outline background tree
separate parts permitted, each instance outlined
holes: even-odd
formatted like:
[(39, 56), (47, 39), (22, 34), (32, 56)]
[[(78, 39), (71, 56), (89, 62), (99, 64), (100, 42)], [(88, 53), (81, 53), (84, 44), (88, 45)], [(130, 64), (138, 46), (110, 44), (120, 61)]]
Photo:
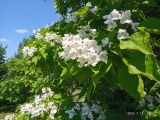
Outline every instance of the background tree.
[(6, 73), (6, 69), (4, 64), (5, 62), (5, 60), (6, 48), (1, 45), (3, 44), (0, 44), (0, 80), (1, 80), (3, 75)]

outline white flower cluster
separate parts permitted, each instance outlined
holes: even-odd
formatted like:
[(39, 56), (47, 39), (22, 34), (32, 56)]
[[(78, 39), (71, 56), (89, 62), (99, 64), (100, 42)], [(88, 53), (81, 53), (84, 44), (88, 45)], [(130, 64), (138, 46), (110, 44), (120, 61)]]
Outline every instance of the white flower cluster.
[(66, 20), (66, 22), (76, 22), (77, 20), (77, 14), (73, 13), (67, 13)]
[(36, 39), (43, 39), (43, 37), (40, 32), (42, 30), (40, 29), (36, 29), (38, 30), (33, 30), (33, 34), (34, 34)]
[(43, 39), (43, 34), (42, 36), (40, 32), (36, 32), (35, 37), (35, 38), (39, 40), (39, 39)]
[[(69, 119), (73, 119), (75, 115), (77, 115), (80, 111), (81, 117), (82, 120), (86, 120), (88, 118), (90, 120), (95, 120), (93, 119), (98, 120), (106, 120), (105, 112), (100, 105), (96, 104), (94, 104), (90, 107), (88, 104), (83, 102), (84, 103), (78, 104), (76, 104), (72, 109), (68, 110), (65, 111), (65, 114), (66, 112), (69, 116)], [(95, 119), (93, 114), (97, 114), (98, 115), (97, 119), (96, 117)]]
[(107, 20), (103, 23), (108, 24), (108, 29), (110, 30), (111, 29), (115, 29), (113, 28), (117, 27), (116, 21), (119, 20), (120, 20), (120, 23), (123, 24), (131, 24), (132, 25), (132, 29), (135, 30), (135, 28), (138, 24), (139, 26), (139, 23), (134, 23), (131, 19), (131, 15), (132, 15), (130, 10), (122, 11), (118, 11), (115, 9), (109, 14), (102, 17)]
[(106, 38), (102, 39), (102, 47), (109, 46), (110, 48), (113, 43), (109, 41), (109, 38), (108, 37), (104, 37)]
[(160, 97), (148, 95), (147, 94), (144, 98), (139, 101), (139, 105), (141, 106), (145, 106), (150, 109), (151, 109), (151, 110), (155, 108), (154, 102), (155, 103), (160, 104)]
[(91, 29), (89, 25), (85, 26), (78, 27), (81, 29), (77, 30), (79, 34), (82, 39), (87, 38), (91, 38), (95, 37), (95, 36), (97, 32), (97, 30), (95, 29)]
[(28, 56), (32, 57), (37, 50), (37, 48), (33, 47), (29, 48), (31, 47), (26, 46), (24, 47), (23, 47), (22, 51), (24, 56)]
[(91, 13), (96, 14), (97, 10), (98, 12), (98, 7), (97, 6), (93, 7), (91, 3), (92, 2), (89, 2), (85, 5), (90, 8), (90, 12), (93, 12)]
[(13, 120), (15, 116), (15, 114), (10, 114), (5, 116), (5, 120)]
[(60, 43), (60, 36), (55, 33), (46, 33), (44, 37), (40, 32), (36, 32), (35, 34), (35, 38), (39, 40), (41, 39), (45, 39), (46, 41), (51, 43), (53, 47), (55, 44), (56, 43)]
[(97, 63), (101, 61), (105, 62), (106, 64), (107, 60), (107, 52), (102, 50), (101, 46), (97, 45), (97, 42), (95, 40), (91, 40), (87, 38), (82, 39), (79, 35), (65, 34), (65, 35), (62, 41), (62, 45), (63, 51), (59, 53), (59, 56), (63, 59), (68, 60), (72, 59), (73, 60), (77, 60), (78, 63), (79, 61), (79, 67), (87, 66), (89, 65), (96, 66)]
[[(119, 20), (120, 20), (120, 23), (123, 24), (130, 24), (133, 30), (136, 31), (136, 26), (140, 25), (138, 24), (140, 23), (134, 23), (131, 19), (131, 15), (132, 15), (130, 10), (122, 11), (117, 11), (115, 8), (110, 14), (103, 16), (104, 20), (105, 18), (106, 20), (104, 23), (108, 25), (107, 29), (109, 30), (113, 29), (117, 27), (117, 25), (116, 21)], [(121, 29), (118, 31), (118, 35), (117, 38), (120, 39), (125, 39), (129, 37), (129, 34), (125, 31), (127, 30)]]
[(33, 102), (32, 103), (28, 103), (24, 105), (22, 105), (20, 110), (22, 114), (27, 114), (31, 115), (32, 118), (39, 116), (45, 113), (47, 113), (47, 115), (49, 111), (49, 116), (52, 119), (54, 119), (54, 117), (58, 110), (57, 106), (54, 106), (56, 105), (52, 102), (48, 102), (48, 104), (45, 104), (44, 101), (49, 97), (53, 95), (53, 91), (49, 88), (48, 87), (46, 88), (42, 88), (42, 94), (40, 95), (35, 96), (35, 98)]
[(46, 33), (45, 38), (46, 41), (51, 43), (53, 47), (55, 44), (56, 43), (60, 43), (60, 36), (55, 33)]

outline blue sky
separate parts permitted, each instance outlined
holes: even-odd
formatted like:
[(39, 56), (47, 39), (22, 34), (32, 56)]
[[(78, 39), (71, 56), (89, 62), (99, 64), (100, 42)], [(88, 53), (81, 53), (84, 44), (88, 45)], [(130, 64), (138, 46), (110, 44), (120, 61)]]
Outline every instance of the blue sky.
[(46, 24), (50, 24), (59, 20), (58, 14), (55, 13), (54, 5), (52, 1), (53, 0), (1, 0), (0, 3), (0, 43), (4, 44), (2, 45), (4, 46), (8, 46), (7, 49), (7, 53), (6, 57), (8, 58), (14, 56), (14, 55), (17, 51), (19, 43), (23, 41), (23, 38), (27, 38), (28, 36), (32, 35), (33, 30), (36, 29), (44, 27)]

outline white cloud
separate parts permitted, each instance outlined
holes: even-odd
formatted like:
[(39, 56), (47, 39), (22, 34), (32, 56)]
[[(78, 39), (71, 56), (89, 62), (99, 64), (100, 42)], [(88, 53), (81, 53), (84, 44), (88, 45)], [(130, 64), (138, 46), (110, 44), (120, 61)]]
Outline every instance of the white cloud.
[(0, 42), (1, 42), (5, 43), (9, 41), (5, 38), (0, 38)]
[(27, 29), (16, 29), (15, 31), (20, 34), (23, 34), (29, 32)]

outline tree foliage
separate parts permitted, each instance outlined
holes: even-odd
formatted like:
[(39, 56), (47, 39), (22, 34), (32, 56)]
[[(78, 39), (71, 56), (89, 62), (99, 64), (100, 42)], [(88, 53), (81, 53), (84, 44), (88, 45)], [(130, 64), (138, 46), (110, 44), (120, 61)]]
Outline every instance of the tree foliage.
[[(19, 87), (21, 82), (31, 94), (39, 94), (42, 87), (49, 87), (56, 93), (45, 101), (44, 99), (43, 104), (47, 105), (50, 100), (57, 106), (59, 110), (52, 114), (57, 120), (78, 119), (92, 119), (91, 118), (104, 120), (107, 118), (114, 120), (121, 118), (132, 119), (134, 114), (139, 119), (159, 119), (159, 107), (160, 95), (159, 91), (160, 73), (160, 57), (157, 51), (160, 51), (159, 30), (160, 30), (159, 26), (160, 20), (159, 16), (160, 9), (158, 0), (149, 0), (145, 1), (141, 0), (100, 0), (102, 1), (96, 0), (54, 0), (57, 10), (62, 16), (62, 20), (47, 28), (43, 28), (36, 31), (35, 35), (27, 40), (21, 45), (19, 50), (21, 58), (12, 59), (11, 61), (7, 63), (10, 69), (6, 76), (6, 79), (11, 79), (18, 80), (17, 84), (13, 81), (18, 91), (23, 91), (23, 87)], [(28, 114), (23, 113), (20, 106), (19, 112), (15, 114), (17, 119), (51, 119), (50, 114), (52, 113), (36, 115), (29, 112)], [(100, 113), (95, 114), (92, 109), (93, 105), (98, 103), (101, 108)], [(130, 116), (125, 114), (130, 111), (142, 111), (140, 112), (135, 112)], [(81, 108), (78, 112), (74, 107), (77, 103)], [(86, 106), (88, 114), (84, 114), (82, 108)], [(32, 95), (31, 100), (33, 104), (35, 100)], [(12, 64), (15, 64), (15, 67), (11, 68)], [(150, 112), (155, 114), (153, 115), (147, 114)], [(20, 97), (19, 93), (16, 94)], [(102, 111), (103, 108), (106, 112)]]

